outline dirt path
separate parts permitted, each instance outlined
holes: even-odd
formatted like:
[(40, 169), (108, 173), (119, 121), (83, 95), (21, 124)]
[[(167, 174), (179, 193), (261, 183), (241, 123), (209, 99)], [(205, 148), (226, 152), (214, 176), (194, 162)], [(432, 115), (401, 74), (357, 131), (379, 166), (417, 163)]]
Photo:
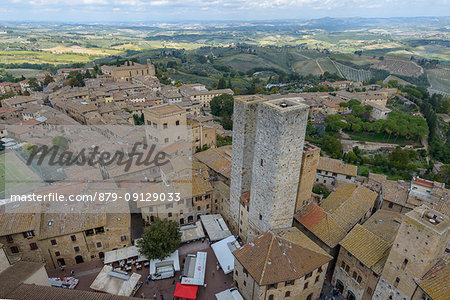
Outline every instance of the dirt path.
[(318, 59), (315, 59), (315, 61), (321, 72), (321, 74), (324, 74), (324, 71), (320, 64), (319, 65)]
[(345, 78), (345, 77), (340, 70), (336, 64), (332, 59), (330, 59), (333, 64), (337, 70), (339, 75), (343, 78)]

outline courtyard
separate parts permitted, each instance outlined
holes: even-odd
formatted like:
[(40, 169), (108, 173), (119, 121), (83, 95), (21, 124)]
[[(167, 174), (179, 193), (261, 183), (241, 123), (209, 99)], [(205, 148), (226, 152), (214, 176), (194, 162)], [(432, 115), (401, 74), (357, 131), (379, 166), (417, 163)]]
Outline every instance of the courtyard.
[[(182, 269), (185, 257), (189, 254), (194, 254), (198, 251), (202, 251), (207, 252), (207, 259), (205, 279), (206, 287), (202, 286), (198, 287), (197, 299), (204, 300), (211, 299), (215, 299), (215, 294), (233, 286), (232, 272), (226, 276), (222, 270), (217, 270), (218, 261), (212, 249), (206, 241), (197, 241), (182, 245), (179, 249), (180, 263)], [(144, 297), (148, 299), (153, 299), (155, 293), (157, 299), (173, 299), (173, 296), (177, 282), (180, 282), (180, 272), (176, 272), (174, 277), (166, 279), (146, 282), (147, 277), (149, 274), (149, 268), (145, 267), (138, 271), (134, 266), (132, 272), (142, 275), (141, 280), (143, 284), (136, 293), (135, 297)], [(92, 291), (90, 286), (102, 269), (104, 265), (102, 260), (96, 260), (72, 266), (67, 267), (63, 270), (57, 269), (48, 271), (49, 277), (59, 277), (70, 276), (71, 271), (74, 270), (74, 277), (80, 280), (75, 289), (80, 290)]]

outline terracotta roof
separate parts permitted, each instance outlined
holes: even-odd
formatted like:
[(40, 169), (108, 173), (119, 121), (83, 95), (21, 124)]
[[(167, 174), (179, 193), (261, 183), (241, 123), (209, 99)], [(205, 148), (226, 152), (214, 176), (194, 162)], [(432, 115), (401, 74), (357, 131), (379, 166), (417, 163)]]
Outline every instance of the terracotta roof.
[(14, 107), (5, 107), (1, 109), (0, 110), (0, 114), (7, 113), (7, 112), (11, 112), (20, 111), (21, 109), (22, 108)]
[(358, 260), (377, 274), (381, 274), (388, 257), (391, 247), (403, 217), (402, 214), (395, 212), (383, 210), (379, 210), (362, 225), (357, 224), (341, 242), (340, 245), (353, 255)]
[(171, 105), (165, 104), (163, 105), (154, 106), (148, 109), (148, 111), (155, 114), (162, 115), (176, 113), (182, 113), (186, 111), (177, 105)]
[(310, 272), (327, 263), (333, 258), (296, 228), (292, 228), (275, 230), (266, 232), (256, 238), (251, 242), (233, 252), (235, 257), (258, 283), (260, 285), (265, 285), (290, 280), (294, 280), (302, 277)]
[(354, 184), (345, 184), (340, 186), (325, 199), (320, 206), (312, 202), (295, 214), (295, 219), (303, 225), (317, 237), (333, 249), (372, 207), (377, 196), (375, 192), (371, 191), (363, 186)]
[(414, 177), (412, 181), (412, 184), (414, 184), (429, 188), (432, 188), (434, 185), (433, 181), (431, 181), (419, 178), (420, 177)]
[(217, 148), (213, 148), (194, 154), (194, 157), (198, 160), (203, 163), (216, 172), (222, 175), (227, 178), (230, 178), (231, 172), (231, 150), (232, 150), (231, 146), (225, 146)]
[[(189, 199), (193, 197), (198, 196), (204, 195), (209, 192), (213, 190), (211, 183), (202, 176), (204, 175), (193, 175), (186, 178), (182, 178), (171, 181), (167, 184), (160, 182), (149, 184), (139, 191), (139, 193), (149, 194), (158, 193), (156, 194), (166, 193), (164, 194), (173, 193), (180, 193), (180, 199)], [(157, 205), (165, 205), (171, 203), (167, 201), (138, 201), (137, 204), (138, 208)]]
[(38, 101), (38, 99), (31, 96), (16, 96), (2, 100), (8, 105), (17, 105), (30, 102)]
[(58, 288), (47, 286), (42, 286), (27, 284), (22, 284), (7, 295), (8, 298), (20, 300), (26, 300), (30, 299), (39, 300), (77, 300), (81, 299), (86, 300), (117, 300), (138, 299), (129, 297), (113, 295), (105, 293), (99, 293), (95, 292), (78, 290)]
[(361, 185), (351, 184), (345, 184), (340, 186), (325, 199), (322, 202), (320, 206), (327, 212), (331, 213), (334, 220), (347, 232), (372, 208), (377, 197), (376, 193)]
[(424, 292), (434, 300), (448, 300), (450, 293), (450, 254), (444, 254), (444, 256), (417, 282)]
[(335, 173), (353, 176), (357, 176), (357, 166), (346, 164), (344, 163), (340, 160), (324, 157), (320, 157), (319, 162), (317, 168), (318, 170), (322, 170), (330, 172)]
[[(375, 234), (371, 232), (362, 226), (357, 224), (345, 238), (341, 241), (340, 245), (353, 255), (359, 261), (369, 268), (373, 269), (373, 268), (379, 261), (388, 256), (389, 251), (391, 244), (385, 241), (381, 238)], [(376, 273), (380, 274), (382, 270), (377, 268)]]
[(36, 230), (36, 223), (39, 218), (38, 214), (30, 213), (20, 213), (4, 212), (0, 212), (0, 236), (10, 235), (13, 234), (20, 233), (33, 230)]
[(403, 219), (404, 215), (398, 212), (388, 210), (380, 209), (367, 220), (362, 226), (378, 236), (387, 242), (392, 243), (396, 236), (399, 227)]
[(347, 232), (327, 213), (318, 205), (311, 201), (308, 205), (295, 214), (294, 218), (304, 226), (323, 242), (330, 247), (333, 248), (346, 236)]
[[(19, 261), (0, 273), (0, 298), (8, 298), (17, 299), (8, 295), (8, 294), (20, 285), (35, 273), (41, 268), (42, 268), (44, 264), (31, 262)], [(30, 299), (35, 298), (31, 297)]]

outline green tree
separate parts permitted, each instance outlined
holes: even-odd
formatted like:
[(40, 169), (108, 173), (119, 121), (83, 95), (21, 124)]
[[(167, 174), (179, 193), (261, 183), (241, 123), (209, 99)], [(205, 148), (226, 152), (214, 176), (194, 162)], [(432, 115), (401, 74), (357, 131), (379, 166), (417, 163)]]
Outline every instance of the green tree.
[(137, 246), (141, 254), (146, 256), (149, 260), (154, 259), (162, 260), (171, 254), (179, 247), (181, 240), (181, 235), (178, 224), (174, 221), (167, 219), (160, 220), (158, 217), (144, 232), (141, 239), (137, 240)]
[(343, 122), (342, 121), (342, 116), (340, 115), (327, 115), (325, 123), (327, 131), (337, 132), (341, 130), (342, 129), (346, 128), (347, 124)]
[(341, 143), (338, 139), (333, 136), (329, 135), (326, 135), (322, 140), (321, 144), (321, 148), (333, 158), (334, 158), (338, 159), (342, 157), (342, 152), (343, 148)]
[(222, 77), (219, 81), (217, 87), (219, 89), (225, 89), (227, 86), (225, 79), (225, 78)]
[(36, 150), (37, 152), (37, 146), (35, 144), (31, 143), (26, 143), (26, 144), (22, 146), (23, 151), (29, 155), (31, 156)]
[(57, 147), (60, 149), (58, 150), (64, 151), (68, 149), (68, 141), (65, 137), (61, 136), (55, 136), (52, 140), (52, 144)]
[(46, 75), (46, 77), (44, 79), (44, 84), (46, 87), (49, 83), (54, 82), (54, 78), (52, 76), (48, 75)]
[(329, 189), (323, 184), (321, 183), (317, 183), (319, 184), (314, 184), (313, 189), (312, 188), (313, 193), (322, 195), (324, 198), (328, 197), (328, 196), (330, 193)]
[(223, 94), (219, 96), (216, 96), (212, 99), (210, 104), (211, 108), (211, 112), (214, 116), (223, 117), (227, 117), (231, 118), (231, 116), (233, 112), (234, 103), (234, 99), (232, 95), (227, 94)]
[(449, 183), (450, 177), (450, 164), (444, 164), (446, 165), (442, 165), (440, 169), (439, 174), (441, 176), (443, 183), (444, 181), (447, 185)]
[(219, 135), (216, 135), (216, 141), (217, 147), (225, 146), (227, 145), (231, 145), (232, 143), (232, 138), (231, 136), (227, 136), (223, 137)]

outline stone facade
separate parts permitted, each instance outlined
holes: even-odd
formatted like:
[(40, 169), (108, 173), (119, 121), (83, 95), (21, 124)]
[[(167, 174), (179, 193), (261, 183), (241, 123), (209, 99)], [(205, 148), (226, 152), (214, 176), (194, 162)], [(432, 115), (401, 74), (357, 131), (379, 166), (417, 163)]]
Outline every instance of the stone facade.
[(4, 245), (0, 244), (0, 273), (2, 272), (10, 266), (10, 262), (6, 254), (4, 247)]
[[(231, 230), (239, 235), (245, 241), (250, 241), (257, 235), (270, 229), (277, 228), (290, 227), (295, 209), (301, 169), (302, 156), (308, 111), (308, 107), (300, 103), (300, 99), (295, 98), (264, 101), (261, 97), (250, 96), (236, 98), (234, 109), (233, 145), (230, 196), (230, 214), (232, 218)], [(250, 197), (245, 206), (242, 202), (241, 197), (250, 192)], [(248, 218), (241, 220), (244, 214), (244, 210), (248, 210)]]
[(127, 81), (131, 82), (133, 77), (146, 76), (155, 76), (155, 68), (148, 58), (147, 60), (147, 64), (144, 65), (132, 62), (125, 64), (121, 66), (116, 66), (108, 68), (102, 68), (105, 73), (109, 73), (113, 80), (117, 82), (127, 82)]
[(320, 155), (320, 148), (305, 143), (303, 152), (299, 183), (295, 210), (297, 211), (303, 206), (311, 199), (311, 195), (314, 183), (315, 176), (318, 163)]
[(149, 133), (148, 138), (150, 143), (154, 143), (157, 145), (166, 146), (178, 141), (187, 141), (188, 137), (186, 111), (177, 105), (169, 105), (165, 105), (157, 106), (144, 110), (145, 124), (149, 126), (148, 133)]
[(193, 150), (194, 152), (201, 149), (206, 147), (210, 148), (214, 148), (216, 145), (216, 129), (212, 127), (205, 126), (196, 121), (188, 120), (188, 125), (192, 126), (192, 136)]
[(444, 253), (449, 241), (449, 227), (450, 223), (449, 218), (423, 205), (407, 213), (405, 216), (395, 239), (380, 280), (376, 288), (375, 297), (382, 299), (411, 299), (416, 288), (416, 284), (415, 279), (423, 276)]
[(258, 107), (258, 111), (252, 172), (249, 217), (249, 226), (253, 230), (249, 230), (247, 239), (250, 241), (257, 235), (268, 230), (278, 228), (284, 228), (292, 226), (299, 181), (304, 140), (307, 125), (308, 107), (300, 103), (300, 99), (290, 98), (292, 99), (277, 99), (261, 103)]
[(298, 279), (284, 282), (280, 282), (268, 285), (259, 285), (237, 260), (235, 260), (233, 279), (236, 286), (245, 300), (276, 300), (285, 299), (308, 300), (313, 300), (318, 299), (323, 285), (328, 264), (322, 266), (305, 275)]
[(213, 190), (213, 213), (222, 215), (223, 218), (229, 225), (231, 217), (230, 214), (230, 201), (229, 197), (230, 193), (230, 187), (224, 182), (219, 180), (212, 182)]
[(250, 97), (241, 97), (235, 98), (233, 118), (233, 141), (231, 177), (230, 188), (230, 212), (232, 224), (229, 229), (236, 234), (239, 230), (239, 215), (240, 197), (245, 193), (250, 192), (253, 158), (255, 143), (257, 112), (258, 104), (265, 99), (255, 96)]
[(101, 258), (103, 258), (105, 252), (132, 245), (130, 228), (107, 228), (103, 227), (50, 238), (39, 241), (39, 247), (43, 249), (42, 255), (46, 263), (46, 267), (50, 269), (59, 267), (59, 265), (72, 265)]
[(362, 299), (367, 300), (371, 299), (379, 279), (379, 276), (374, 272), (362, 264), (353, 256), (347, 251), (341, 247), (335, 268), (332, 280), (332, 284), (340, 289), (341, 294), (350, 299), (353, 295), (354, 299)]

